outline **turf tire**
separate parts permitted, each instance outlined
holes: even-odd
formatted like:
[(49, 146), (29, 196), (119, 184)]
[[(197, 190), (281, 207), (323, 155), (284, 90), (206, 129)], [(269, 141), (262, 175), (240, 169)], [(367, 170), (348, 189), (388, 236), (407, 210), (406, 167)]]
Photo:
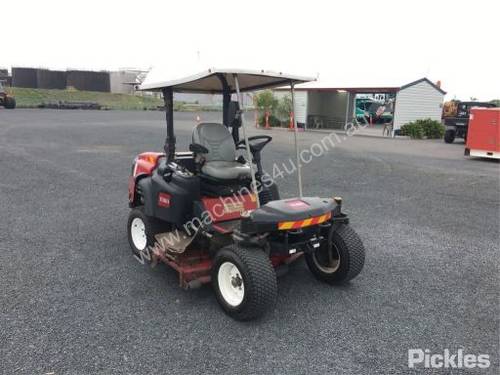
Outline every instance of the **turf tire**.
[(129, 244), (131, 248), (134, 255), (142, 259), (145, 259), (145, 257), (141, 257), (141, 252), (145, 251), (145, 249), (139, 249), (134, 242), (132, 236), (132, 224), (134, 221), (134, 219), (138, 219), (144, 223), (145, 234), (146, 240), (146, 248), (155, 245), (155, 240), (154, 236), (159, 233), (170, 231), (169, 224), (163, 221), (146, 215), (142, 206), (138, 207), (134, 208), (130, 211), (127, 224), (127, 232)]
[[(212, 270), (212, 284), (218, 301), (225, 313), (237, 320), (244, 321), (258, 318), (271, 309), (275, 305), (277, 293), (277, 281), (275, 271), (271, 263), (267, 254), (259, 248), (247, 248), (232, 244), (221, 249), (216, 253)], [(223, 264), (229, 262), (236, 266), (242, 278), (244, 287), (243, 300), (236, 306), (232, 305), (226, 301), (222, 294), (219, 284), (219, 270)]]

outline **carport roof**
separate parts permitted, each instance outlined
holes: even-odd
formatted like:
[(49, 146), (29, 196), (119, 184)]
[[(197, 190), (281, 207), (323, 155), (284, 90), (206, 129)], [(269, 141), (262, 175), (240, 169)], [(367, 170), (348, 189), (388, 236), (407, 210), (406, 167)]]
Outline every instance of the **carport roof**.
[(399, 91), (401, 87), (302, 87), (298, 86), (294, 88), (297, 91), (321, 91), (328, 92), (335, 91), (339, 92), (360, 93), (395, 93)]
[[(300, 84), (294, 87), (296, 91), (306, 91), (329, 92), (347, 92), (355, 94), (376, 93), (396, 93), (401, 90), (412, 86), (424, 81), (428, 83), (437, 90), (445, 95), (447, 93), (427, 78), (425, 77), (418, 80), (412, 82), (405, 85), (396, 87), (392, 86), (384, 86), (354, 87), (337, 87), (326, 84), (319, 81), (309, 82), (304, 84)], [(281, 87), (276, 90), (289, 90), (289, 87)]]
[[(375, 87), (340, 87), (332, 86), (318, 82), (308, 82), (310, 83), (300, 84), (295, 87), (295, 91), (309, 91), (332, 92), (336, 92), (365, 93), (395, 93), (399, 91), (401, 87), (389, 87), (385, 86)], [(289, 87), (281, 87), (276, 90), (289, 90)]]

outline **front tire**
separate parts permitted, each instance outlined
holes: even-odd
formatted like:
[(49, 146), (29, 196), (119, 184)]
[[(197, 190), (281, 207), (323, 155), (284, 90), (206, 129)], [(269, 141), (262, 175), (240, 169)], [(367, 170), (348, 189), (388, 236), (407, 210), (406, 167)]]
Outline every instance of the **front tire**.
[(453, 143), (454, 140), (456, 136), (456, 131), (450, 129), (445, 131), (444, 138), (445, 143), (449, 143), (447, 144)]
[(234, 319), (242, 321), (258, 318), (274, 306), (277, 294), (277, 284), (276, 275), (268, 256), (259, 248), (244, 248), (237, 245), (230, 245), (219, 250), (215, 257), (212, 272), (212, 282), (218, 302), (224, 311)]
[[(365, 250), (362, 241), (354, 230), (349, 226), (345, 224), (341, 224), (337, 229), (329, 231), (328, 240), (323, 242), (319, 248), (305, 255), (306, 262), (310, 270), (317, 279), (324, 281), (330, 284), (342, 284), (347, 282), (357, 276), (361, 271), (364, 265), (365, 257)], [(327, 246), (329, 241), (332, 247)]]
[(7, 96), (4, 100), (4, 107), (7, 109), (14, 109), (16, 106), (16, 102), (15, 98)]
[(133, 254), (142, 260), (150, 260), (150, 255), (149, 248), (155, 245), (155, 235), (161, 233), (169, 231), (169, 224), (155, 218), (147, 216), (144, 212), (143, 207), (138, 207), (131, 210), (129, 216), (127, 226), (128, 238), (129, 244), (132, 250)]

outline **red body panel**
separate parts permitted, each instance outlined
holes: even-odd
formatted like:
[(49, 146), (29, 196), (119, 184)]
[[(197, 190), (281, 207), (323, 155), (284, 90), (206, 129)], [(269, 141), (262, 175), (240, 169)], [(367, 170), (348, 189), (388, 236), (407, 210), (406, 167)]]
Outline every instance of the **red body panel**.
[(130, 175), (128, 181), (128, 198), (130, 203), (134, 202), (135, 198), (135, 184), (136, 182), (134, 176)]
[(151, 175), (152, 172), (157, 165), (159, 158), (165, 155), (164, 153), (152, 152), (145, 152), (138, 155), (135, 160), (134, 163), (132, 174), (129, 178), (128, 185), (128, 191), (129, 201), (133, 202), (135, 198), (135, 187), (136, 181), (138, 176), (143, 175)]
[(135, 163), (133, 175), (135, 177), (142, 174), (150, 175), (157, 164), (159, 158), (164, 155), (163, 153), (153, 152), (146, 152), (138, 155)]
[(241, 217), (241, 212), (256, 209), (257, 205), (255, 197), (253, 194), (240, 195), (236, 194), (235, 195), (226, 197), (215, 198), (203, 197), (202, 200), (204, 207), (210, 215), (213, 222), (218, 222), (237, 219)]
[(470, 118), (467, 136), (466, 148), (470, 150), (481, 150), (489, 152), (500, 152), (500, 108), (472, 108), (470, 112)]

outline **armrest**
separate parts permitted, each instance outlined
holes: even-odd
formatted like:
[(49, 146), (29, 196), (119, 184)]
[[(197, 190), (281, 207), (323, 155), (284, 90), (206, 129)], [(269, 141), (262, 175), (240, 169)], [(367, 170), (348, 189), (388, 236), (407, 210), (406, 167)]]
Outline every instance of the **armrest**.
[(193, 143), (189, 145), (189, 149), (190, 151), (195, 153), (196, 154), (205, 154), (209, 153), (209, 150), (204, 146), (200, 144), (194, 143)]

